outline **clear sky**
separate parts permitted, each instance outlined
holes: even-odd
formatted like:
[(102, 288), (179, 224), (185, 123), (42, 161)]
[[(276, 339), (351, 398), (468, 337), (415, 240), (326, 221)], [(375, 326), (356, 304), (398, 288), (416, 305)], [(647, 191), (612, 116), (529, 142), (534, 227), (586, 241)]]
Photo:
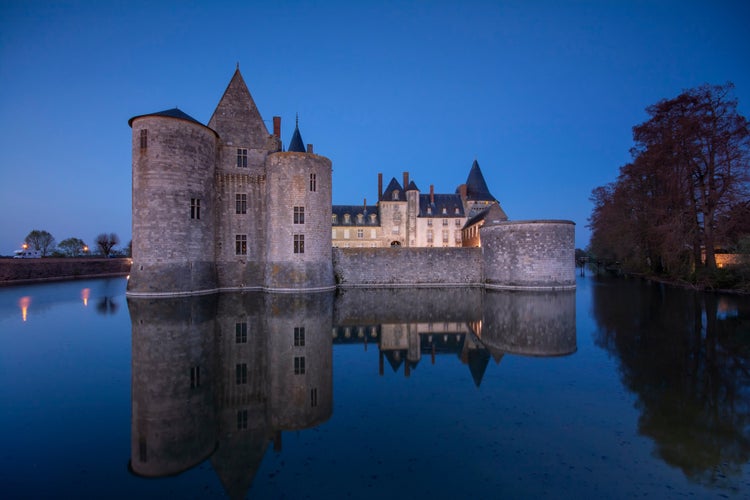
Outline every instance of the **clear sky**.
[(534, 1), (264, 1), (0, 1), (0, 254), (11, 255), (31, 229), (46, 229), (59, 241), (76, 236), (91, 244), (100, 232), (116, 232), (125, 244), (131, 237), (131, 131), (126, 122), (132, 116), (177, 107), (206, 124), (238, 64), (269, 130), (273, 115), (281, 116), (284, 145), (290, 141), (297, 112), (303, 139), (333, 161), (333, 202), (341, 205), (376, 201), (378, 171), (387, 181), (408, 171), (420, 190), (451, 194), (466, 178), (474, 158), (478, 160), (491, 191), (512, 219), (566, 218), (576, 222), (576, 247), (588, 245), (591, 189), (616, 179), (618, 168), (629, 160), (633, 126), (646, 120), (646, 106), (700, 84), (734, 82), (742, 114), (750, 116), (750, 1)]

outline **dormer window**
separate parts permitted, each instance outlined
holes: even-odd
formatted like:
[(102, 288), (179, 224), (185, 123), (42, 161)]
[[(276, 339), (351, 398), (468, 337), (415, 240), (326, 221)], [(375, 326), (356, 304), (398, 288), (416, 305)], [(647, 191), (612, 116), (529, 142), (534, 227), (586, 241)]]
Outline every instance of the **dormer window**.
[(351, 221), (351, 219), (350, 214), (344, 214), (344, 222), (345, 224), (349, 224)]
[(376, 222), (376, 213), (375, 215), (374, 213), (369, 215), (371, 224), (375, 224)]
[(443, 214), (447, 214), (447, 209), (444, 207), (443, 206), (442, 213)]
[(335, 225), (337, 224), (338, 220), (338, 218), (336, 214), (332, 214), (332, 224)]
[(358, 214), (357, 217), (357, 224), (362, 224), (364, 222), (364, 218), (363, 214)]
[(427, 208), (427, 213), (428, 215), (432, 215), (432, 208), (430, 207)]
[(454, 210), (455, 215), (459, 215), (460, 211), (459, 213), (459, 208), (457, 207), (455, 207), (455, 212)]
[(399, 192), (398, 190), (394, 190), (392, 196), (392, 200), (397, 201), (399, 200)]

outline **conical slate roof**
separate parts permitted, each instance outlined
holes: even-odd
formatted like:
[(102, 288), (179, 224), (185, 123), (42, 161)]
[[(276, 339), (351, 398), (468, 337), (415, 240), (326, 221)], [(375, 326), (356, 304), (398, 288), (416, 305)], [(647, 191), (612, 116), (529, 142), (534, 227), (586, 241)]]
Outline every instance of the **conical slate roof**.
[(200, 122), (177, 108), (170, 109), (158, 112), (135, 116), (128, 121), (128, 124), (132, 126), (132, 123), (135, 119), (148, 116), (156, 116), (173, 118), (185, 120), (205, 126)]
[(295, 124), (295, 129), (289, 146), (287, 152), (300, 152), (304, 153), (306, 151), (303, 140), (302, 140), (298, 125), (298, 116)]
[(406, 189), (406, 191), (410, 191), (414, 190), (419, 191), (418, 187), (416, 185), (412, 179)]
[[(386, 201), (407, 201), (402, 187), (398, 181), (393, 177), (390, 182), (386, 188), (382, 196), (381, 200)], [(394, 199), (394, 191), (398, 191), (398, 193)]]
[(476, 159), (475, 159), (470, 170), (466, 183), (466, 187), (467, 199), (473, 201), (497, 201), (495, 197), (490, 193), (483, 175)]

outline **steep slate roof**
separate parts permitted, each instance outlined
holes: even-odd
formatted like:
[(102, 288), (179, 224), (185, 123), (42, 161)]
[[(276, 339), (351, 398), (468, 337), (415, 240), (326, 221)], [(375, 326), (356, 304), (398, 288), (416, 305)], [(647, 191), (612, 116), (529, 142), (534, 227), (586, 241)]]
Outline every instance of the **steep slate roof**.
[[(464, 210), (460, 195), (454, 194), (434, 194), (434, 203), (430, 203), (430, 194), (420, 194), (419, 199), (419, 210), (418, 217), (436, 217), (440, 218), (453, 217), (464, 217)], [(432, 208), (431, 213), (428, 213), (428, 208)], [(445, 214), (442, 213), (445, 207)]]
[(412, 179), (406, 189), (406, 191), (410, 191), (414, 190), (419, 191), (418, 187), (416, 185)]
[(201, 125), (206, 126), (200, 122), (177, 108), (170, 109), (154, 113), (139, 115), (131, 118), (128, 123), (131, 127), (133, 121), (138, 118), (150, 116), (154, 116), (174, 118), (192, 122)]
[(490, 193), (485, 180), (478, 163), (477, 160), (474, 160), (467, 179), (466, 183), (467, 199), (473, 201), (497, 201), (494, 196)]
[[(381, 198), (382, 201), (406, 201), (405, 193), (402, 187), (394, 176), (386, 188)], [(398, 190), (398, 195), (394, 200), (393, 193), (396, 190)]]
[[(379, 220), (377, 206), (351, 205), (332, 205), (332, 214), (337, 216), (337, 222), (333, 226), (379, 226)], [(345, 224), (344, 220), (344, 214), (350, 214), (350, 222)], [(362, 224), (357, 222), (357, 215), (361, 214), (364, 216)], [(370, 216), (371, 214), (375, 214), (375, 221), (371, 223)]]
[(245, 147), (263, 149), (266, 145), (269, 134), (255, 103), (246, 85), (238, 67), (233, 76), (207, 125), (217, 132), (224, 142), (233, 144), (239, 147)]
[(301, 153), (307, 152), (299, 130), (298, 123), (298, 116), (295, 125), (295, 129), (289, 146), (287, 151), (290, 152), (303, 152)]

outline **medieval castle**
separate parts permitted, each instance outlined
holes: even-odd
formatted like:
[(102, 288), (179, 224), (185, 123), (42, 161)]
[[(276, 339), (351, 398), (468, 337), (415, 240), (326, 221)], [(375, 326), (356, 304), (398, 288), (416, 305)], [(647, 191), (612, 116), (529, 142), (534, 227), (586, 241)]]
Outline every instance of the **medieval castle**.
[(376, 205), (332, 205), (332, 162), (327, 158), (314, 153), (312, 145), (305, 147), (297, 125), (287, 151), (282, 149), (280, 117), (273, 117), (273, 134), (269, 134), (238, 67), (206, 126), (178, 109), (136, 116), (128, 120), (132, 130), (133, 263), (128, 286), (128, 296), (166, 296), (208, 293), (224, 290), (261, 290), (275, 292), (323, 291), (341, 287), (402, 286), (477, 286), (518, 289), (567, 289), (575, 287), (573, 222), (556, 220), (510, 221), (489, 190), (475, 159), (465, 184), (460, 185), (454, 194), (421, 193), (405, 171), (402, 186), (394, 177), (383, 192), (381, 173), (378, 180), (378, 199)]

